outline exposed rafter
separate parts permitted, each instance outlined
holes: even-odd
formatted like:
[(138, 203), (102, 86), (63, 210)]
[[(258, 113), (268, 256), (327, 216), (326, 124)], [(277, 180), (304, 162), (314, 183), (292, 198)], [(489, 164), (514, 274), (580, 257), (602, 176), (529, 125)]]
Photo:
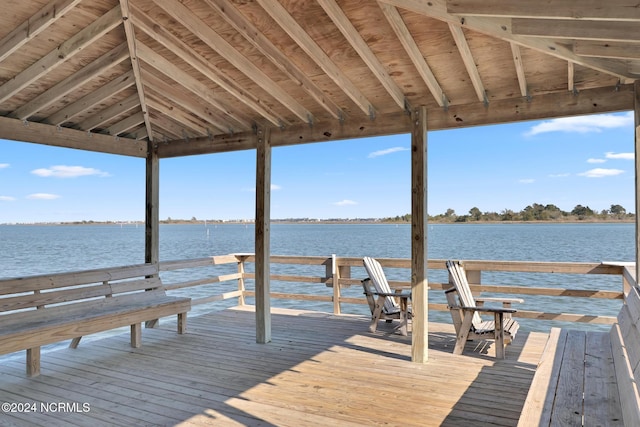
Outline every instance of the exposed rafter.
[(88, 46), (121, 23), (121, 15), (118, 7), (115, 7), (109, 12), (99, 18), (87, 27), (80, 31), (43, 57), (0, 87), (0, 102), (3, 102), (42, 76), (50, 72), (67, 61), (84, 48)]
[(447, 12), (454, 14), (460, 14), (470, 16), (508, 17), (556, 19), (602, 20), (613, 21), (640, 21), (640, 9), (636, 0), (553, 0), (542, 3), (535, 1), (489, 0), (447, 0)]
[(138, 94), (135, 94), (97, 113), (78, 124), (78, 128), (83, 130), (90, 131), (114, 119), (114, 118), (126, 113), (139, 106), (139, 98)]
[(228, 124), (226, 124), (224, 119), (196, 100), (199, 99), (191, 96), (185, 97), (178, 87), (168, 84), (152, 74), (146, 72), (144, 79), (146, 86), (152, 90), (170, 99), (175, 104), (190, 112), (211, 125), (215, 129), (224, 133), (229, 131)]
[(274, 125), (279, 126), (286, 121), (279, 115), (269, 111), (263, 106), (264, 103), (258, 98), (224, 76), (223, 72), (200, 55), (192, 48), (165, 29), (154, 24), (150, 18), (139, 9), (132, 7), (133, 12), (132, 17), (136, 27), (144, 32), (202, 74), (243, 103), (259, 114)]
[(174, 64), (151, 49), (142, 43), (138, 43), (138, 55), (144, 62), (171, 79), (188, 90), (193, 94), (203, 99), (213, 106), (221, 111), (233, 125), (226, 126), (227, 129), (237, 126), (241, 129), (251, 129), (251, 123), (244, 118), (233, 112), (231, 109), (216, 98), (210, 88), (187, 73)]
[(132, 71), (115, 78), (95, 91), (88, 94), (82, 98), (53, 114), (43, 121), (45, 123), (59, 125), (70, 120), (77, 115), (92, 108), (96, 105), (113, 96), (125, 89), (131, 86), (135, 83)]
[(180, 109), (166, 104), (165, 102), (161, 101), (155, 97), (148, 97), (148, 105), (155, 110), (163, 114), (188, 129), (199, 135), (206, 135), (209, 133), (206, 127), (201, 123), (184, 111)]
[(626, 80), (635, 78), (634, 74), (630, 73), (626, 64), (610, 60), (582, 57), (575, 54), (570, 48), (555, 40), (548, 38), (528, 37), (514, 34), (511, 29), (511, 18), (502, 18), (455, 15), (447, 12), (446, 0), (431, 0), (427, 1), (417, 0), (378, 0), (386, 3), (447, 22), (462, 25), (466, 28), (526, 47), (599, 71), (607, 73)]
[(130, 13), (129, 0), (120, 0), (120, 4), (129, 53), (137, 91), (144, 120), (145, 127), (150, 141), (152, 141), (152, 127), (147, 110), (146, 99), (144, 88), (141, 78), (140, 66), (137, 55), (137, 43), (135, 35), (135, 31), (130, 19)]
[(382, 64), (337, 3), (333, 0), (316, 0), (340, 31), (351, 46), (358, 54), (395, 102), (402, 110), (408, 107), (408, 103), (403, 92), (391, 77), (386, 69)]
[(204, 0), (209, 6), (213, 8), (248, 41), (293, 81), (298, 85), (304, 89), (306, 93), (310, 96), (336, 119), (344, 119), (345, 114), (341, 108), (332, 100), (312, 81), (298, 67), (248, 20), (233, 4), (230, 0)]
[(510, 43), (511, 49), (520, 89), (521, 94), (524, 98), (528, 96), (528, 91), (526, 79), (523, 62), (519, 46), (514, 43)]
[(260, 5), (271, 17), (304, 51), (336, 84), (365, 114), (372, 116), (375, 110), (373, 106), (356, 86), (349, 79), (299, 24), (295, 20), (279, 2), (266, 0), (256, 0)]
[(35, 37), (54, 23), (77, 5), (82, 0), (54, 0), (44, 6), (33, 15), (0, 40), (0, 61), (3, 60)]
[(31, 101), (12, 112), (9, 117), (24, 119), (28, 118), (40, 110), (52, 104), (70, 92), (122, 62), (128, 58), (127, 44), (123, 44), (108, 52), (85, 67), (60, 82)]
[(272, 80), (251, 61), (243, 55), (189, 9), (180, 3), (169, 0), (154, 0), (154, 2), (192, 32), (210, 47), (217, 52), (235, 67), (258, 85), (263, 88), (301, 120), (306, 123), (313, 123), (313, 114), (303, 106), (290, 95), (285, 90)]
[(140, 111), (138, 113), (128, 117), (114, 124), (107, 129), (107, 133), (114, 136), (117, 136), (124, 133), (145, 122), (144, 114)]
[(591, 57), (596, 57), (622, 59), (640, 59), (640, 44), (636, 44), (619, 42), (605, 42), (583, 41), (575, 41), (573, 45), (573, 50), (577, 55)]
[(431, 92), (437, 104), (441, 107), (447, 106), (448, 101), (439, 83), (417, 45), (398, 10), (393, 6), (378, 1), (380, 7), (399, 40), (402, 44), (418, 72)]
[(636, 22), (619, 22), (612, 26), (610, 22), (602, 21), (594, 22), (570, 20), (519, 19), (512, 19), (512, 31), (514, 35), (518, 35), (536, 37), (570, 39), (576, 39), (610, 41), (631, 41), (635, 42), (640, 41), (640, 25)]
[(469, 75), (477, 96), (479, 100), (485, 103), (488, 103), (488, 99), (481, 76), (480, 76), (474, 59), (468, 44), (462, 28), (454, 24), (449, 23), (449, 28), (460, 53), (466, 69)]

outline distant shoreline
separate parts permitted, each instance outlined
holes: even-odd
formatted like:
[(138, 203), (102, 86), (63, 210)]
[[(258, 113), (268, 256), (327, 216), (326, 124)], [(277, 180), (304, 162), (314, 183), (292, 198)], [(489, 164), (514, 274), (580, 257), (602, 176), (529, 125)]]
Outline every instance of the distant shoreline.
[[(493, 224), (575, 224), (587, 223), (589, 224), (606, 223), (634, 223), (636, 218), (615, 219), (592, 218), (584, 219), (548, 220), (538, 220), (496, 221), (488, 220), (457, 222), (451, 221), (428, 220), (428, 224), (449, 224), (470, 225)], [(270, 221), (274, 224), (299, 224), (303, 225), (324, 224), (334, 224), (338, 225), (349, 224), (378, 224), (382, 225), (395, 224), (404, 224), (409, 225), (412, 223), (405, 221), (386, 221), (379, 219), (347, 219), (325, 220), (281, 220), (278, 219)], [(0, 225), (43, 226), (64, 226), (75, 225), (79, 226), (94, 225), (144, 226), (144, 221), (68, 221), (64, 222), (45, 222), (23, 223), (0, 223)], [(169, 221), (163, 220), (159, 224), (166, 225), (195, 225), (254, 224), (253, 220), (230, 220), (226, 221), (220, 220), (173, 220)]]

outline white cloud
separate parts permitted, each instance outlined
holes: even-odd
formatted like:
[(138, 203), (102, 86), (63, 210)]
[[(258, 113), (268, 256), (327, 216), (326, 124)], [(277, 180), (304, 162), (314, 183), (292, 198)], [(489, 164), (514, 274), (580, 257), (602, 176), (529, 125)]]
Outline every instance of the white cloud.
[(88, 176), (95, 175), (103, 177), (109, 176), (109, 174), (98, 169), (79, 166), (73, 166), (57, 165), (50, 168), (42, 168), (31, 171), (31, 173), (42, 177), (73, 178), (81, 176)]
[(605, 155), (607, 159), (617, 159), (630, 160), (634, 160), (635, 157), (633, 152), (622, 153), (618, 153), (608, 152)]
[(375, 151), (370, 153), (367, 158), (373, 158), (390, 154), (397, 152), (403, 151), (407, 151), (410, 149), (403, 147), (394, 147), (386, 149)]
[(587, 163), (593, 163), (591, 164), (600, 163), (604, 163), (607, 161), (604, 159), (589, 158), (587, 161)]
[(283, 188), (279, 185), (273, 184), (271, 184), (271, 190), (274, 191), (280, 190)]
[(544, 121), (532, 127), (525, 135), (531, 136), (543, 133), (552, 132), (585, 133), (601, 132), (605, 129), (621, 128), (627, 126), (633, 126), (634, 120), (633, 113), (629, 112), (624, 114), (610, 114), (583, 116), (560, 118)]
[(0, 201), (14, 201), (15, 199), (14, 197), (8, 196), (0, 196)]
[(338, 206), (346, 206), (357, 205), (357, 202), (356, 202), (352, 200), (345, 199), (338, 202), (333, 203), (333, 205)]
[(60, 196), (59, 195), (44, 193), (37, 193), (26, 196), (28, 199), (39, 200), (52, 200), (60, 198)]
[(527, 179), (522, 179), (518, 180), (519, 183), (526, 184), (530, 184), (535, 182), (535, 179), (531, 179), (529, 178)]
[(547, 175), (551, 178), (559, 178), (571, 176), (570, 175), (569, 173), (560, 173), (558, 174), (553, 174)]
[(8, 167), (10, 167), (10, 164), (8, 163), (0, 163), (0, 169), (10, 168)]
[(596, 168), (585, 172), (577, 174), (580, 176), (584, 176), (590, 178), (599, 178), (611, 176), (615, 176), (624, 173), (624, 170), (616, 169), (612, 169)]

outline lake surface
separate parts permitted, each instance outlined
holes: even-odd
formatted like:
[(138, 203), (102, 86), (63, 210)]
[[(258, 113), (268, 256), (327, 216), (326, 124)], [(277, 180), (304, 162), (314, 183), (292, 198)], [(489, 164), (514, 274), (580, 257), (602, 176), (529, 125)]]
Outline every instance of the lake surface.
[[(635, 261), (634, 235), (635, 225), (626, 223), (584, 224), (533, 224), (433, 224), (428, 227), (429, 259), (453, 259), (598, 262), (605, 261)], [(144, 227), (132, 225), (84, 225), (78, 226), (0, 225), (0, 278), (15, 277), (144, 263)], [(357, 257), (365, 256), (403, 258), (410, 258), (410, 225), (404, 224), (272, 224), (270, 252), (274, 255), (342, 256)], [(250, 224), (193, 224), (187, 225), (160, 225), (160, 261), (197, 258), (240, 252), (253, 252), (254, 227)], [(508, 273), (484, 273), (482, 283), (495, 284), (590, 289), (621, 290), (621, 277), (577, 276), (573, 275)], [(522, 309), (552, 312), (572, 312), (615, 315), (621, 303), (613, 301), (524, 296), (526, 301)], [(172, 283), (237, 271), (233, 265), (210, 268), (162, 272), (164, 283)], [(272, 282), (272, 292), (331, 294), (332, 290), (324, 285)], [(324, 268), (309, 266), (272, 265), (272, 274), (324, 276)], [(197, 297), (236, 289), (236, 283), (226, 283), (179, 291), (184, 294)], [(274, 300), (271, 305), (332, 311), (331, 303)], [(389, 269), (385, 272), (390, 279), (409, 280), (409, 270)], [(236, 299), (194, 309), (193, 315), (204, 309), (221, 309), (236, 304)], [(546, 329), (556, 323), (523, 321), (523, 329)], [(344, 304), (343, 312), (366, 314), (369, 309), (365, 306)], [(447, 280), (445, 272), (434, 270), (429, 273), (429, 281), (443, 282)], [(451, 322), (450, 315), (445, 312), (430, 313), (430, 320)], [(346, 296), (362, 297), (361, 287), (353, 286), (342, 293)], [(442, 291), (431, 291), (431, 302), (445, 302)], [(363, 269), (353, 268), (352, 277), (366, 277)]]

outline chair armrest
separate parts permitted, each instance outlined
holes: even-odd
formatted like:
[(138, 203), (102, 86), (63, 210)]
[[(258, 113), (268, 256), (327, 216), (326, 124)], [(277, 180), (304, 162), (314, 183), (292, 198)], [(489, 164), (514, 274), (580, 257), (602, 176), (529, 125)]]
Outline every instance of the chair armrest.
[(394, 297), (409, 298), (411, 297), (411, 293), (388, 293), (378, 292), (374, 292), (375, 295), (386, 297)]
[(485, 302), (491, 302), (510, 303), (524, 303), (524, 300), (519, 298), (506, 298), (478, 297), (479, 298), (475, 298), (476, 303)]
[(516, 313), (517, 311), (516, 309), (504, 308), (477, 307), (451, 306), (448, 308), (457, 309), (461, 309), (464, 311), (478, 312), (497, 313)]

